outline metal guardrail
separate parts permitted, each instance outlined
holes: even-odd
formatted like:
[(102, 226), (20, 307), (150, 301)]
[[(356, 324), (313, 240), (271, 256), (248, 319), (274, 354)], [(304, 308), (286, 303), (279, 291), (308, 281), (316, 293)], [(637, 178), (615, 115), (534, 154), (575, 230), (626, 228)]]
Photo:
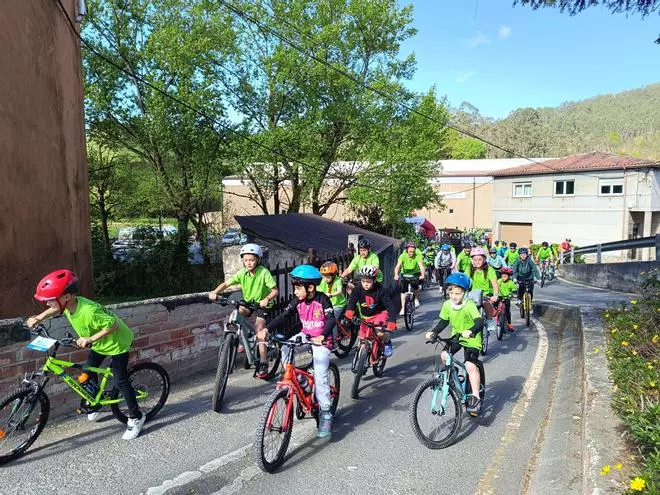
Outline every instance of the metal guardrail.
[(641, 238), (617, 241), (586, 246), (576, 249), (572, 248), (569, 252), (562, 253), (561, 258), (562, 263), (566, 263), (566, 258), (570, 258), (570, 263), (574, 263), (574, 258), (576, 254), (597, 254), (597, 264), (602, 262), (602, 252), (627, 250), (641, 248), (655, 247), (655, 251), (656, 260), (660, 260), (660, 234), (657, 235)]

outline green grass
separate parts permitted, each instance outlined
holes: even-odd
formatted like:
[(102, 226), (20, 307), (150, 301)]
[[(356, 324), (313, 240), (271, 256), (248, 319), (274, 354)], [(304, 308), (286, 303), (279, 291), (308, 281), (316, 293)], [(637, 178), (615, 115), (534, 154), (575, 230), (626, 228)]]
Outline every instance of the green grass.
[[(626, 304), (607, 310), (604, 314), (608, 343), (607, 356), (611, 378), (614, 383), (612, 406), (626, 426), (637, 451), (640, 462), (635, 464), (634, 469), (636, 475), (645, 481), (644, 493), (660, 493), (660, 374), (658, 370), (660, 363), (660, 282), (654, 275), (648, 279), (642, 292), (639, 297), (631, 299), (630, 304)], [(627, 493), (641, 493), (632, 490)]]

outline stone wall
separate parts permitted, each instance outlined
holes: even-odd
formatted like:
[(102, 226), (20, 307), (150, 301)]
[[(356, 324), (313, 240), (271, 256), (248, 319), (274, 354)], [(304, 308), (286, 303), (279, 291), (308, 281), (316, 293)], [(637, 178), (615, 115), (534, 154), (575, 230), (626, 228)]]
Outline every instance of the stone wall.
[(580, 264), (565, 264), (560, 266), (559, 271), (559, 275), (570, 281), (582, 283), (596, 287), (625, 292), (635, 292), (648, 277), (651, 271), (660, 267), (660, 263), (656, 261), (640, 261), (638, 262), (606, 263)]
[[(173, 382), (197, 373), (216, 369), (218, 347), (221, 341), (222, 322), (228, 310), (216, 304), (210, 303), (205, 293), (165, 298), (108, 306), (134, 330), (135, 337), (130, 355), (131, 365), (141, 361), (155, 361), (164, 366)], [(11, 389), (19, 385), (25, 373), (39, 369), (43, 366), (45, 355), (24, 347), (32, 337), (21, 327), (20, 320), (0, 320), (0, 396), (4, 395)], [(79, 397), (54, 376), (47, 388), (54, 415), (70, 412), (79, 405)], [(65, 317), (52, 319), (49, 331), (54, 338), (63, 338), (67, 332), (72, 332)], [(61, 348), (57, 358), (78, 362), (85, 361), (88, 350)]]

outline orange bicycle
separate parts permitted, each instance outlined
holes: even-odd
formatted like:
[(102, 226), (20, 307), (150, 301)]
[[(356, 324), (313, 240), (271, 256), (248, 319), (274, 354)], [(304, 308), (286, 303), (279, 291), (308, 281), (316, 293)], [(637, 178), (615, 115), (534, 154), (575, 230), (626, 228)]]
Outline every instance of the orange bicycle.
[[(306, 342), (300, 337), (293, 341), (286, 340), (279, 335), (275, 339), (284, 347), (291, 347), (290, 352), (282, 353), (284, 370), (282, 378), (277, 384), (277, 388), (269, 397), (263, 407), (253, 448), (253, 454), (259, 468), (265, 472), (272, 473), (283, 463), (290, 440), (292, 432), (294, 418), (294, 407), (297, 420), (302, 420), (308, 415), (315, 419), (318, 427), (320, 409), (315, 395), (314, 378), (312, 363), (305, 369), (295, 367), (295, 347), (318, 345)], [(338, 367), (334, 362), (330, 362), (328, 370), (328, 378), (332, 403), (330, 413), (335, 414), (339, 397), (340, 383), (340, 377)]]

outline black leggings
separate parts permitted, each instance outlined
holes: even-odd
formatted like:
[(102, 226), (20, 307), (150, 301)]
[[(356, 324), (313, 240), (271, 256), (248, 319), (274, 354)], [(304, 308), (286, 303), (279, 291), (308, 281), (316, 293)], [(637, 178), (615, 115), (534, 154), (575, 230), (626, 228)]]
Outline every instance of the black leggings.
[[(90, 349), (86, 365), (94, 367), (99, 367), (106, 358), (111, 357), (110, 365), (116, 385), (125, 399), (128, 410), (128, 418), (140, 418), (142, 414), (138, 406), (135, 392), (128, 378), (128, 368), (129, 354), (128, 352), (112, 356), (108, 356), (100, 354)], [(98, 380), (97, 376), (93, 377)]]
[(509, 298), (503, 298), (502, 300), (505, 306), (505, 315), (507, 323), (511, 324), (512, 323), (511, 314), (511, 302)]
[(533, 281), (519, 280), (518, 295), (518, 297), (521, 301), (525, 290), (525, 285), (529, 286), (528, 287), (528, 290), (533, 300), (533, 298), (534, 285)]

